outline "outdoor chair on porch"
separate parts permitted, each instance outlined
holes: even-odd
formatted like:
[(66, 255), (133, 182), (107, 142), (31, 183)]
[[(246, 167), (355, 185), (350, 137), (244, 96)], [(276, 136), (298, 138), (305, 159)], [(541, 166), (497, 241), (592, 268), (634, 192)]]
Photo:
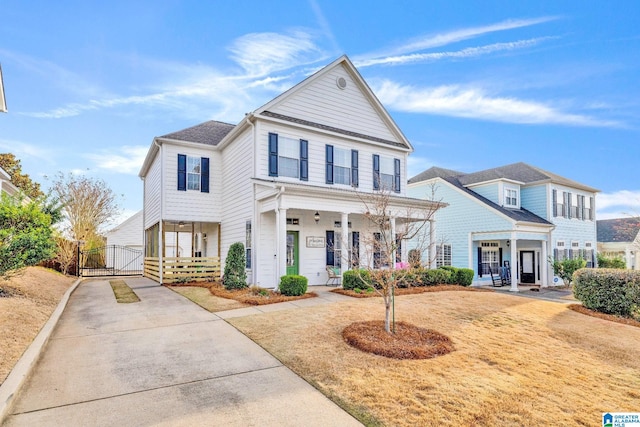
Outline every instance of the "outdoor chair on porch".
[(331, 285), (340, 286), (342, 277), (341, 274), (340, 267), (326, 266), (327, 276), (328, 274), (328, 279), (325, 285)]
[(499, 287), (503, 286), (503, 283), (500, 274), (501, 267), (496, 269), (490, 268), (490, 274), (493, 286), (495, 287)]

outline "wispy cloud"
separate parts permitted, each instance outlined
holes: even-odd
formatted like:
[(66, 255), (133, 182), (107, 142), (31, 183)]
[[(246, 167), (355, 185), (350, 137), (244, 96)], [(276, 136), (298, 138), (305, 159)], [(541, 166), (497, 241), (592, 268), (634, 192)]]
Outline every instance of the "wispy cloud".
[(629, 209), (628, 214), (631, 214), (635, 212), (636, 215), (640, 215), (640, 190), (622, 190), (612, 193), (601, 193), (597, 195), (597, 200), (596, 207), (598, 211), (602, 210), (603, 211), (609, 210), (613, 208), (625, 208)]
[(95, 163), (97, 169), (118, 173), (130, 174), (133, 175), (137, 174), (141, 167), (148, 150), (148, 146), (122, 146), (115, 153), (113, 148), (108, 151), (98, 153), (88, 154), (85, 157), (91, 160)]
[(512, 19), (485, 26), (471, 27), (438, 34), (426, 35), (409, 41), (394, 48), (379, 52), (375, 52), (359, 56), (353, 59), (360, 61), (383, 58), (389, 56), (397, 56), (432, 48), (443, 46), (495, 32), (510, 30), (540, 24), (558, 19), (558, 17), (549, 16), (530, 19)]
[(536, 45), (543, 41), (551, 39), (556, 37), (542, 37), (511, 42), (498, 43), (476, 47), (471, 47), (456, 51), (435, 52), (427, 53), (417, 53), (405, 55), (389, 56), (379, 58), (363, 59), (354, 62), (354, 65), (360, 68), (378, 65), (402, 65), (419, 62), (427, 62), (448, 59), (455, 59), (476, 57), (503, 51), (509, 51), (531, 47)]
[(319, 26), (323, 34), (330, 42), (334, 51), (339, 52), (341, 50), (333, 32), (322, 10), (318, 4), (317, 0), (310, 0), (309, 2), (313, 12), (315, 16)]
[(5, 152), (9, 152), (24, 160), (27, 157), (32, 157), (51, 163), (54, 156), (54, 150), (21, 141), (4, 139), (0, 139), (0, 151)]
[(491, 96), (482, 89), (473, 87), (464, 87), (457, 85), (448, 85), (422, 88), (399, 84), (388, 80), (383, 80), (372, 84), (374, 91), (382, 103), (390, 109), (406, 112), (435, 114), (510, 123), (533, 124), (556, 124), (578, 126), (609, 127), (619, 127), (620, 123), (603, 120), (584, 115), (568, 113), (543, 103), (508, 97)]

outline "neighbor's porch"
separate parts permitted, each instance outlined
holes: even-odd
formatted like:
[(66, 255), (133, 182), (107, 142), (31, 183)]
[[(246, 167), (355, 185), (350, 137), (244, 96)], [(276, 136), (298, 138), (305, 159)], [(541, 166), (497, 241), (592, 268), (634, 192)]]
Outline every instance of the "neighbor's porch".
[(165, 220), (145, 230), (145, 245), (144, 276), (161, 283), (166, 284), (194, 281), (207, 281), (220, 280), (221, 275), (220, 256), (220, 223)]

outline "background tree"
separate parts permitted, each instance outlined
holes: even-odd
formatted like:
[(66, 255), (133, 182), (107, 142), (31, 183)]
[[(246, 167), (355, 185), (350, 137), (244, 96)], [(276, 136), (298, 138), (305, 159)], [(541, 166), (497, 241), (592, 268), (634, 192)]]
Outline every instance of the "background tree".
[(69, 239), (84, 241), (87, 249), (101, 245), (103, 241), (101, 234), (105, 227), (113, 221), (120, 211), (116, 195), (104, 180), (70, 174), (66, 175), (60, 172), (52, 184), (53, 195), (59, 200), (64, 221), (64, 232)]
[(16, 158), (14, 154), (8, 153), (0, 153), (0, 167), (8, 173), (11, 178), (11, 182), (18, 188), (23, 191), (25, 195), (32, 199), (36, 199), (44, 195), (40, 188), (40, 184), (32, 181), (28, 174), (23, 174), (20, 160)]
[[(428, 224), (442, 204), (435, 200), (435, 187), (432, 187), (432, 193), (422, 205), (399, 209), (393, 205), (392, 193), (385, 189), (368, 194), (359, 194), (364, 206), (364, 214), (367, 224), (365, 233), (361, 233), (360, 239), (362, 259), (358, 260), (360, 267), (360, 278), (382, 296), (385, 307), (385, 329), (387, 333), (392, 333), (391, 317), (395, 290), (399, 284), (406, 281), (411, 273), (409, 268), (396, 269), (396, 254), (401, 245), (406, 251), (410, 241), (415, 252), (428, 254), (430, 238)], [(342, 244), (343, 251), (348, 249), (348, 245)]]
[(21, 198), (17, 198), (2, 194), (0, 200), (0, 276), (5, 277), (24, 267), (34, 265), (51, 258), (55, 253), (55, 242), (52, 235), (51, 217), (42, 211), (38, 202), (34, 200), (27, 202)]
[(597, 255), (597, 262), (598, 268), (607, 268), (622, 269), (626, 269), (626, 262), (620, 256), (614, 257), (607, 257), (599, 253)]

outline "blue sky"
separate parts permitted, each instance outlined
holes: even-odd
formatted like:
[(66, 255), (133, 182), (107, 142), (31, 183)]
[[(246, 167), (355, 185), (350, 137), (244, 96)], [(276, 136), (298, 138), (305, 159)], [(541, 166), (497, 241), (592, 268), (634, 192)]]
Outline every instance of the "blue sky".
[(0, 58), (9, 113), (0, 115), (0, 152), (12, 152), (22, 160), (24, 171), (47, 187), (46, 176), (72, 171), (104, 179), (121, 198), (124, 218), (142, 207), (142, 185), (137, 174), (152, 138), (213, 119), (232, 123), (343, 54), (348, 55), (415, 148), (409, 164), (410, 177), (434, 165), (468, 172), (523, 161), (602, 190), (596, 202), (600, 219), (640, 214), (640, 2), (627, 0), (612, 3), (601, 1), (430, 1), (382, 2), (360, 1), (108, 1), (0, 1)]

